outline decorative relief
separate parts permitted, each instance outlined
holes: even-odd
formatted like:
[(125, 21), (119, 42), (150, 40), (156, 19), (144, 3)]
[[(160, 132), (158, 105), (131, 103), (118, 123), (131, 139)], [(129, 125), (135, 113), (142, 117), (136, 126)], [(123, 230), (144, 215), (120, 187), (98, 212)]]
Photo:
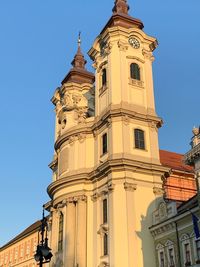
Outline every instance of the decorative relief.
[(101, 57), (104, 57), (110, 54), (112, 48), (112, 44), (110, 43), (106, 43), (108, 42), (101, 41), (100, 46), (100, 53)]
[(98, 193), (94, 193), (91, 197), (92, 202), (93, 201), (96, 201), (98, 199), (100, 195)]
[(86, 134), (81, 133), (81, 134), (78, 135), (78, 139), (80, 143), (83, 143), (84, 142), (86, 138)]
[(166, 232), (170, 231), (175, 230), (175, 225), (172, 221), (172, 223), (166, 224), (165, 226), (159, 227), (155, 230), (152, 231), (152, 234), (154, 238), (164, 233), (166, 234)]
[(124, 184), (124, 188), (126, 191), (130, 191), (134, 192), (137, 188), (137, 184), (136, 184), (125, 182)]
[(108, 184), (103, 187), (104, 188), (99, 189), (99, 192), (95, 192), (91, 197), (92, 202), (93, 201), (96, 201), (98, 198), (113, 192), (115, 186), (116, 185), (111, 182), (108, 183)]
[(158, 129), (156, 123), (152, 121), (152, 122), (149, 123), (149, 126), (152, 131), (154, 130), (158, 131)]
[(77, 122), (80, 123), (84, 123), (86, 119), (87, 115), (88, 108), (87, 108), (83, 107), (85, 108), (80, 108), (76, 110), (75, 120), (79, 121)]
[(95, 139), (97, 136), (98, 131), (97, 130), (93, 130), (93, 135)]
[(124, 41), (119, 40), (118, 43), (117, 43), (120, 51), (124, 51), (128, 50), (128, 48), (127, 43), (123, 42)]
[(113, 119), (109, 118), (107, 120), (107, 127), (110, 127), (112, 122), (112, 120)]
[(129, 125), (130, 121), (130, 118), (126, 115), (124, 116), (123, 117), (123, 121), (124, 125), (127, 125), (125, 126)]
[(144, 49), (143, 48), (142, 53), (145, 59), (147, 59), (151, 61), (152, 62), (153, 62), (155, 58), (154, 57), (152, 54), (152, 52)]
[(156, 195), (161, 196), (163, 196), (164, 192), (164, 190), (163, 189), (158, 187), (154, 187), (153, 189), (153, 193)]
[(78, 195), (80, 196), (75, 196), (67, 198), (66, 201), (67, 204), (72, 203), (76, 203), (80, 201), (82, 201), (86, 202), (87, 200), (87, 196), (83, 195)]

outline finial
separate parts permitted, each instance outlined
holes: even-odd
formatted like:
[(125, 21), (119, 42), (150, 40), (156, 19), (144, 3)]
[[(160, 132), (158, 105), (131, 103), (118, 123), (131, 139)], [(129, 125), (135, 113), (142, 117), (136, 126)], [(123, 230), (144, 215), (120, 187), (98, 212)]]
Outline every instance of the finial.
[(114, 12), (112, 13), (120, 13), (128, 15), (126, 14), (128, 14), (129, 6), (127, 3), (127, 0), (115, 0), (115, 4), (112, 11)]
[(78, 47), (82, 46), (81, 45), (81, 31), (79, 31), (78, 40)]
[(78, 49), (76, 54), (71, 64), (72, 64), (74, 68), (80, 68), (84, 69), (85, 68), (86, 60), (85, 61), (84, 56), (81, 51), (81, 33), (79, 30), (78, 39)]

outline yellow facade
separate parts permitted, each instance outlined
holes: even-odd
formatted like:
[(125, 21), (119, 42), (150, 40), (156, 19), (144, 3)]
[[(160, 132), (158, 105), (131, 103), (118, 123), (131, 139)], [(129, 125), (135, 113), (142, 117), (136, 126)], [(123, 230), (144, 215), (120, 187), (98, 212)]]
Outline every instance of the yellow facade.
[[(160, 165), (158, 141), (158, 128), (162, 125), (162, 121), (157, 115), (155, 109), (152, 71), (153, 51), (157, 45), (156, 39), (145, 34), (142, 29), (142, 23), (127, 15), (127, 1), (116, 1), (113, 16), (95, 41), (88, 53), (94, 63), (95, 73), (95, 89), (92, 80), (86, 82), (84, 77), (89, 75), (83, 66), (84, 62), (80, 47), (75, 57), (73, 70), (79, 75), (78, 79), (70, 72), (56, 91), (52, 101), (56, 107), (56, 133), (54, 161), (49, 165), (53, 171), (53, 181), (47, 189), (52, 201), (50, 209), (52, 218), (52, 233), (51, 246), (53, 250), (52, 266), (81, 267), (99, 267), (103, 266), (126, 267), (155, 267), (153, 239), (148, 228), (152, 223), (152, 213), (156, 207), (158, 198), (162, 196), (162, 177), (169, 170)], [(144, 145), (142, 149), (135, 146), (135, 130), (140, 130), (144, 135)], [(59, 222), (61, 214), (64, 218), (63, 235), (63, 247), (59, 250)], [(138, 67), (140, 74), (140, 78), (134, 79), (130, 71), (131, 63)], [(105, 222), (103, 205), (105, 198), (107, 205), (107, 218)], [(94, 108), (94, 114), (88, 115), (88, 111)], [(92, 104), (95, 91), (95, 108)], [(136, 41), (136, 46), (131, 43)], [(106, 138), (106, 150), (104, 144)], [(76, 67), (81, 63), (81, 67)]]

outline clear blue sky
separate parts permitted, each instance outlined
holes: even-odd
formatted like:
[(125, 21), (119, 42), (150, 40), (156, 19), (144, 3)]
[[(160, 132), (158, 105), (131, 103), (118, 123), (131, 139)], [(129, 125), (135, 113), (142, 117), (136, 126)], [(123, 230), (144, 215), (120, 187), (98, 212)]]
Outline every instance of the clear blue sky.
[[(82, 50), (86, 53), (97, 35), (110, 17), (114, 0), (72, 0), (0, 0), (0, 90), (1, 94), (0, 115), (1, 122), (0, 141), (0, 160), (1, 164), (0, 177), (0, 200), (1, 206), (0, 229), (0, 246), (6, 242), (30, 224), (41, 217), (41, 207), (48, 199), (46, 192), (47, 185), (51, 182), (51, 171), (47, 168), (53, 156), (54, 132), (54, 117), (53, 106), (50, 101), (54, 91), (70, 68), (70, 63), (77, 49), (76, 44), (78, 31), (82, 30)], [(129, 0), (131, 14), (141, 19), (145, 26), (145, 32), (157, 37), (160, 45), (155, 53), (156, 59), (154, 66), (154, 78), (157, 113), (163, 118), (165, 123), (160, 132), (160, 148), (183, 153), (188, 150), (192, 127), (200, 123), (199, 112), (200, 90), (200, 0), (169, 0), (165, 1), (157, 0)]]

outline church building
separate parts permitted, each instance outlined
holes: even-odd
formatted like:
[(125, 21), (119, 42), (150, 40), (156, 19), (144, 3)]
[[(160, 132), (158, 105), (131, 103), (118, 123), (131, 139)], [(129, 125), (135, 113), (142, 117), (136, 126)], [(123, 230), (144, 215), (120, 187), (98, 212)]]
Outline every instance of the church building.
[[(77, 51), (72, 62), (72, 67), (56, 90), (52, 98), (52, 102), (55, 107), (55, 151), (52, 161), (49, 166), (53, 173), (53, 180), (47, 190), (51, 200), (45, 205), (45, 209), (49, 211), (48, 223), (49, 239), (53, 255), (49, 267), (160, 267), (160, 259), (156, 253), (154, 229), (150, 228), (155, 222), (156, 212), (163, 199), (170, 201), (173, 200), (180, 204), (188, 200), (197, 193), (193, 167), (187, 166), (182, 162), (182, 155), (167, 151), (159, 150), (158, 137), (158, 131), (163, 122), (156, 112), (155, 107), (152, 65), (154, 58), (153, 52), (157, 47), (158, 43), (155, 38), (145, 33), (142, 21), (133, 17), (129, 13), (129, 6), (127, 0), (116, 0), (110, 18), (90, 48), (88, 54), (93, 63), (94, 73), (89, 72), (86, 67), (86, 61), (81, 50), (81, 40), (79, 35)], [(4, 248), (0, 248), (0, 266), (12, 266), (29, 267), (37, 265), (26, 265), (20, 260), (9, 265)]]

